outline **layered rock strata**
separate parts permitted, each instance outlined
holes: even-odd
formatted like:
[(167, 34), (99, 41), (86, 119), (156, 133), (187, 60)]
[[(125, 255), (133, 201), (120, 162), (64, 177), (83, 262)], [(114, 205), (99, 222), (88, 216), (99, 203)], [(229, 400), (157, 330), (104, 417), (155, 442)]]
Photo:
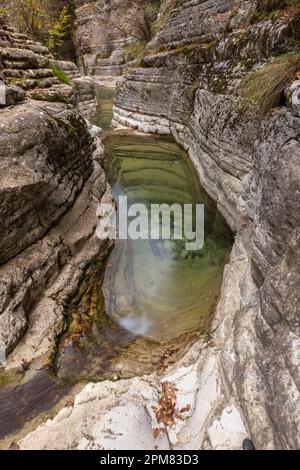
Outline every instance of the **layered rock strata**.
[[(279, 107), (272, 110), (264, 119), (243, 110), (240, 91), (248, 72), (264, 65), (277, 55), (285, 60), (284, 54), (296, 51), (299, 46), (299, 8), (281, 9), (270, 19), (257, 15), (256, 1), (189, 1), (165, 2), (165, 11), (170, 11), (162, 20), (162, 27), (148, 47), (140, 67), (132, 68), (118, 86), (114, 119), (118, 123), (146, 132), (171, 133), (187, 148), (202, 184), (218, 205), (219, 209), (237, 235), (231, 262), (225, 274), (223, 296), (221, 300), (220, 325), (214, 337), (217, 349), (213, 354), (216, 360), (214, 372), (223, 385), (217, 396), (223, 397), (218, 406), (221, 414), (227, 409), (228, 401), (235, 402), (243, 421), (257, 448), (299, 448), (300, 414), (299, 308), (300, 302), (297, 289), (299, 282), (299, 211), (297, 202), (300, 186), (299, 163), (299, 82), (286, 81), (286, 92), (282, 96)], [(214, 446), (215, 439), (210, 431), (215, 418), (213, 405), (206, 421), (203, 421), (198, 444), (199, 448)], [(229, 288), (232, 282), (235, 278), (235, 288)]]
[[(104, 256), (108, 247), (94, 235), (97, 222), (96, 208), (107, 188), (105, 176), (99, 163), (103, 151), (99, 135), (101, 130), (88, 123), (72, 104), (76, 104), (74, 89), (69, 85), (61, 85), (47, 66), (49, 59), (47, 49), (17, 34), (1, 17), (0, 45), (2, 72), (4, 81), (1, 86), (5, 93), (0, 105), (0, 152), (1, 156), (0, 199), (0, 270), (1, 274), (0, 295), (0, 336), (1, 364), (6, 355), (5, 368), (20, 368), (25, 363), (29, 365), (34, 359), (51, 353), (55, 347), (57, 336), (63, 329), (65, 307), (75, 294), (92, 262)], [(78, 76), (76, 86), (82, 86), (82, 79)], [(41, 99), (40, 92), (45, 100), (33, 100), (33, 96)]]
[[(75, 40), (79, 66), (82, 74), (95, 76), (98, 81), (103, 82), (114, 82), (118, 76), (122, 76), (126, 62), (126, 46), (137, 40), (143, 40), (143, 35), (137, 29), (139, 22), (140, 9), (135, 0), (76, 0), (76, 36)], [(152, 0), (146, 0), (143, 2), (145, 9), (155, 2)]]

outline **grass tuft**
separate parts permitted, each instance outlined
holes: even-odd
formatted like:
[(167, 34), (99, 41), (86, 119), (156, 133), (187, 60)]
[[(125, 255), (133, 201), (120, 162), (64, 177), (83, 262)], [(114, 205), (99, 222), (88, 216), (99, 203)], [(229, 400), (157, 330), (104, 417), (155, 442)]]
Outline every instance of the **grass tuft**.
[(55, 76), (62, 82), (68, 85), (70, 85), (72, 84), (71, 80), (65, 72), (56, 64), (50, 61), (48, 65), (48, 66), (52, 71), (54, 75)]
[(242, 107), (243, 111), (255, 110), (261, 117), (265, 116), (275, 107), (279, 105), (283, 97), (283, 93), (287, 86), (297, 78), (297, 74), (300, 70), (300, 52), (292, 52), (275, 58), (269, 63), (258, 70), (249, 73), (242, 85), (241, 95), (242, 97)]

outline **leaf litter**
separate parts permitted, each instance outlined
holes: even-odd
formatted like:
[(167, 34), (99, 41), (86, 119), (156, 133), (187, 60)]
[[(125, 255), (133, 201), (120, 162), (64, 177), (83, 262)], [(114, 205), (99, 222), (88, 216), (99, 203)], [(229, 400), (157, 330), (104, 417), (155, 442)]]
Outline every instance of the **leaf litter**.
[(158, 438), (160, 434), (165, 434), (167, 431), (167, 427), (175, 426), (176, 420), (182, 420), (186, 418), (182, 415), (189, 412), (192, 406), (187, 405), (183, 408), (180, 411), (177, 406), (177, 390), (174, 384), (168, 381), (166, 381), (161, 384), (162, 388), (161, 395), (157, 405), (153, 407), (158, 425), (162, 425), (165, 427), (158, 427), (153, 429), (153, 435), (154, 439)]

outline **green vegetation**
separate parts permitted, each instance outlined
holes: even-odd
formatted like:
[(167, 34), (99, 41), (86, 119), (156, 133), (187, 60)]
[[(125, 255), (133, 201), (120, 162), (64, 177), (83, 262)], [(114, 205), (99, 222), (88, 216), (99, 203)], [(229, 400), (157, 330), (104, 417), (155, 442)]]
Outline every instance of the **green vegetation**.
[(57, 53), (64, 43), (68, 36), (69, 32), (71, 28), (71, 21), (70, 16), (68, 12), (68, 7), (64, 6), (57, 20), (53, 24), (48, 31), (49, 35), (48, 47), (51, 52), (55, 52)]
[(290, 83), (297, 77), (297, 72), (300, 71), (300, 52), (292, 52), (272, 59), (272, 61), (264, 66), (260, 69), (249, 73), (242, 86), (241, 94), (243, 101), (242, 107), (245, 112), (253, 108), (262, 118), (268, 114), (274, 107), (279, 105), (286, 87)]
[(11, 22), (19, 31), (28, 34), (36, 40), (40, 41), (49, 47), (52, 52), (60, 57), (73, 60), (75, 59), (75, 51), (73, 42), (73, 38), (75, 14), (75, 0), (10, 0), (9, 4), (7, 8)]
[(55, 76), (62, 82), (68, 85), (71, 85), (71, 81), (67, 74), (56, 64), (55, 63), (50, 61), (48, 65), (48, 66), (52, 71), (54, 75)]

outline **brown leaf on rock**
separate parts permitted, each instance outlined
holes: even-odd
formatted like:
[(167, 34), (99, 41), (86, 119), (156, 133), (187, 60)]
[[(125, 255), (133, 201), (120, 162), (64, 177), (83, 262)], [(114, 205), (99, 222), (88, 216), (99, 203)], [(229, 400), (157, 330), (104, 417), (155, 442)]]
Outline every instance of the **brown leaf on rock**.
[(186, 406), (180, 410), (180, 414), (189, 412), (191, 408), (191, 405), (188, 405)]
[(166, 429), (164, 428), (156, 428), (154, 429), (153, 430), (153, 435), (154, 439), (156, 439), (161, 435), (159, 434), (163, 434), (166, 433)]
[(157, 406), (154, 408), (156, 416), (157, 422), (166, 426), (172, 426), (175, 422), (175, 413), (177, 401), (176, 392), (172, 384), (166, 381), (162, 383), (162, 394)]

